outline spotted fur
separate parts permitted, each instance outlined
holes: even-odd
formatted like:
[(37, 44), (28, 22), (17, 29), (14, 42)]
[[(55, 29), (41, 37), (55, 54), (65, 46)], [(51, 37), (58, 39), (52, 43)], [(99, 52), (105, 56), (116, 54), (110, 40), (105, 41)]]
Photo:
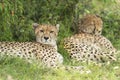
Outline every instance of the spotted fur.
[(112, 44), (108, 39), (101, 35), (95, 35), (84, 33), (80, 33), (82, 34), (76, 34), (70, 37), (64, 39), (64, 47), (68, 52), (71, 58), (76, 59), (78, 61), (89, 61), (100, 62), (111, 61), (115, 60), (114, 61), (116, 60), (116, 55), (115, 57), (116, 50), (113, 46)]

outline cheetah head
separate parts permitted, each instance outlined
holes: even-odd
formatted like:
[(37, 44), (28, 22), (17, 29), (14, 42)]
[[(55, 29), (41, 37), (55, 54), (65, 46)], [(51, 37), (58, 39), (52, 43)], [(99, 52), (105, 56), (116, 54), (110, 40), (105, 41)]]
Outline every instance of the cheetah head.
[(82, 18), (78, 21), (78, 25), (77, 25), (79, 29), (78, 28), (78, 33), (82, 33), (80, 32), (86, 33), (98, 35), (101, 35), (103, 26), (103, 22), (101, 18), (97, 15), (93, 14), (87, 14), (82, 17), (84, 18)]
[(59, 24), (56, 25), (56, 26), (44, 24), (42, 25), (35, 23), (33, 25), (36, 38), (36, 41), (41, 43), (44, 44), (49, 44), (53, 46), (56, 46), (57, 34), (58, 36), (59, 28)]

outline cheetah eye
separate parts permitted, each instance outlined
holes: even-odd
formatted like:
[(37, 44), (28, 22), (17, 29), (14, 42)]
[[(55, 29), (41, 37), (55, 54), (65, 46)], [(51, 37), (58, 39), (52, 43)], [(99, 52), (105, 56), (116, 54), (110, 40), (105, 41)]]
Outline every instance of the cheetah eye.
[(40, 30), (40, 32), (45, 32), (42, 30)]
[(50, 31), (50, 33), (53, 33), (55, 31)]

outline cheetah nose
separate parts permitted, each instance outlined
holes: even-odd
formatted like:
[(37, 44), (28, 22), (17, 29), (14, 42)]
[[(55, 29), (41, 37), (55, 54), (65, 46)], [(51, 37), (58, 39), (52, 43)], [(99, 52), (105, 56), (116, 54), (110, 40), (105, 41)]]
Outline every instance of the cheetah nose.
[(45, 40), (48, 40), (50, 38), (48, 37), (44, 37)]

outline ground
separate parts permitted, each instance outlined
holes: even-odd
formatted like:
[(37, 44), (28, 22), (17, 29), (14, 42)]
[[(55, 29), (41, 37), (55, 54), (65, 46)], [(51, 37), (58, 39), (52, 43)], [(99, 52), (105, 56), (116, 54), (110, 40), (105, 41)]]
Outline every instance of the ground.
[[(15, 58), (4, 58), (3, 60), (3, 57), (0, 61), (0, 80), (120, 80), (120, 69), (119, 71), (120, 65), (120, 58), (118, 58), (118, 61), (113, 63), (109, 65), (98, 66), (93, 64), (79, 63), (78, 62), (77, 65), (83, 65), (89, 68), (92, 72), (88, 74), (80, 74), (77, 72), (69, 72), (62, 70), (56, 70), (54, 71), (40, 66), (40, 64), (38, 67), (38, 64), (31, 64), (23, 60)], [(65, 59), (66, 62), (63, 64), (67, 65), (66, 64), (76, 65), (76, 64), (76, 63), (68, 61), (70, 60)], [(118, 56), (120, 56), (119, 54)]]

